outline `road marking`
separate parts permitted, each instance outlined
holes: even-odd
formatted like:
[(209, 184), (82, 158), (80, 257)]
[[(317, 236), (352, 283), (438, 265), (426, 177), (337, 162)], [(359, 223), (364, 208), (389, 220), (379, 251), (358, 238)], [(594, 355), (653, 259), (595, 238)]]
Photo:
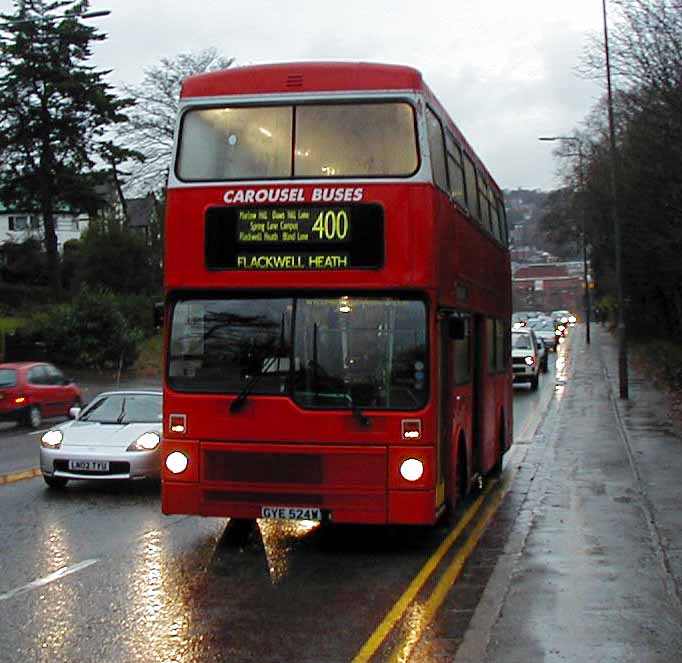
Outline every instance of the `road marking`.
[(452, 586), (458, 579), (466, 562), (475, 549), (507, 493), (513, 474), (509, 473), (503, 480), (491, 501), (474, 527), (469, 537), (465, 540), (461, 549), (444, 572), (430, 596), (420, 609), (419, 620), (419, 628), (410, 631), (405, 637), (393, 650), (387, 661), (391, 663), (403, 663), (408, 660), (412, 651), (419, 641), (426, 627), (432, 622), (435, 615), (445, 600)]
[(497, 482), (493, 481), (487, 485), (484, 491), (465, 513), (455, 529), (450, 533), (423, 567), (388, 613), (384, 619), (370, 636), (351, 663), (365, 663), (369, 661), (398, 621), (404, 614), (411, 603), (445, 555), (481, 508), (486, 498)]
[(3, 475), (0, 475), (0, 484), (7, 484), (12, 483), (23, 480), (37, 477), (42, 475), (40, 468), (31, 468), (29, 469), (20, 471)]
[(527, 442), (533, 439), (534, 434), (540, 423), (543, 413), (540, 407), (533, 411), (530, 417), (527, 418), (526, 423), (521, 433), (517, 436), (515, 436), (515, 442), (520, 443)]
[(69, 567), (63, 567), (51, 574), (42, 578), (35, 580), (28, 584), (10, 591), (4, 594), (0, 594), (0, 601), (7, 600), (28, 592), (32, 590), (46, 585), (90, 566), (98, 562), (98, 559), (89, 559)]

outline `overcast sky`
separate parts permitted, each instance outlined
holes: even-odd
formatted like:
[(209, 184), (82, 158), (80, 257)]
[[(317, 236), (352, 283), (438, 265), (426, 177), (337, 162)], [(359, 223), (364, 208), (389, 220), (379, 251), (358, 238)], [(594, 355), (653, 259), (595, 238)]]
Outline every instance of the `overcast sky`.
[[(157, 64), (161, 58), (215, 46), (225, 57), (235, 57), (238, 65), (304, 60), (359, 60), (411, 65), (418, 68), (502, 188), (552, 189), (560, 185), (552, 143), (538, 142), (538, 135), (568, 135), (577, 128), (602, 94), (603, 82), (584, 80), (575, 71), (589, 35), (601, 34), (601, 0), (368, 0), (242, 0), (92, 0), (91, 9), (111, 9), (110, 16), (89, 20), (109, 37), (95, 48), (94, 65), (111, 70), (110, 83), (139, 84), (145, 67)], [(0, 0), (0, 11), (12, 11), (12, 0)]]

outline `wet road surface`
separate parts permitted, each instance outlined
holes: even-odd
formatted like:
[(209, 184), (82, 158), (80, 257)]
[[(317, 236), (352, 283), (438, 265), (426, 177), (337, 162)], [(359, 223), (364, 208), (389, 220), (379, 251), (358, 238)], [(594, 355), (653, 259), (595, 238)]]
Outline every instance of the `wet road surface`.
[[(38, 478), (0, 486), (0, 639), (4, 643), (2, 661), (118, 662), (123, 661), (303, 663), (352, 661), (451, 530), (445, 525), (433, 528), (316, 527), (312, 525), (262, 522), (259, 529), (244, 536), (222, 520), (164, 516), (160, 513), (158, 486), (152, 483), (119, 484), (73, 483), (63, 492), (48, 490)], [(427, 621), (429, 599), (439, 578), (434, 573), (370, 659), (383, 662), (409, 655), (411, 661), (451, 661), (505, 540), (522, 492), (507, 499), (433, 621)], [(554, 368), (541, 378), (540, 390), (531, 394), (524, 385), (515, 389), (515, 427), (518, 435), (531, 436), (555, 390)], [(25, 430), (0, 431), (0, 444), (10, 447), (23, 437), (27, 449), (38, 441)], [(505, 470), (524, 478), (523, 444), (519, 444)], [(445, 569), (459, 553), (459, 543), (448, 552), (441, 565)], [(475, 495), (461, 509), (471, 508)]]

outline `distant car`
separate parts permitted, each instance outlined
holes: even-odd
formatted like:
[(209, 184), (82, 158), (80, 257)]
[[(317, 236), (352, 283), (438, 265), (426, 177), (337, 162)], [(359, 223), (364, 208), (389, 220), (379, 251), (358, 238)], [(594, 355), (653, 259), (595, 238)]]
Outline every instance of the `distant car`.
[(542, 339), (538, 335), (534, 333), (534, 329), (530, 327), (532, 320), (528, 321), (529, 328), (533, 331), (535, 339), (536, 348), (541, 372), (546, 373), (548, 372), (548, 368), (549, 350)]
[(17, 362), (0, 364), (0, 419), (24, 423), (33, 428), (38, 428), (45, 417), (68, 416), (70, 408), (80, 406), (82, 401), (81, 389), (70, 379), (66, 378), (62, 372), (50, 363), (40, 362)]
[(101, 393), (83, 410), (74, 407), (72, 414), (75, 418), (48, 431), (42, 437), (40, 443), (40, 464), (44, 479), (48, 486), (61, 489), (70, 480), (104, 480), (158, 478), (160, 474), (160, 439), (162, 431), (162, 394), (158, 391), (129, 390)]
[(526, 326), (528, 320), (539, 317), (543, 315), (543, 313), (539, 311), (518, 311), (513, 313), (511, 319), (513, 328), (517, 328), (519, 327)]
[(541, 339), (549, 350), (555, 351), (559, 343), (559, 339), (562, 335), (562, 332), (558, 329), (554, 319), (547, 317), (537, 318), (529, 321), (528, 326), (533, 329), (537, 337)]
[(577, 320), (576, 316), (567, 310), (556, 310), (552, 311), (551, 315), (554, 319), (567, 326), (575, 324)]
[(518, 383), (529, 382), (531, 390), (535, 391), (538, 387), (542, 360), (538, 350), (538, 343), (542, 343), (535, 335), (532, 329), (526, 328), (516, 329), (512, 331), (512, 340), (511, 344), (513, 375), (513, 381)]

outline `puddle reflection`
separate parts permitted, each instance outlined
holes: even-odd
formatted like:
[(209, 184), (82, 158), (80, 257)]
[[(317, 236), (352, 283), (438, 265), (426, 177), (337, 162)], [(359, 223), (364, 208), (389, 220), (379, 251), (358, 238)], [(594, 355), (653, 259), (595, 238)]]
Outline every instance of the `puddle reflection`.
[(555, 394), (558, 400), (559, 400), (563, 397), (567, 380), (568, 366), (568, 355), (566, 343), (562, 343), (557, 349), (557, 356), (555, 366)]
[(129, 626), (133, 632), (132, 639), (136, 645), (132, 653), (136, 660), (148, 660), (148, 651), (154, 651), (156, 660), (162, 663), (180, 663), (186, 660), (186, 656), (190, 643), (190, 616), (179, 584), (181, 577), (177, 571), (171, 571), (169, 555), (161, 540), (161, 530), (152, 530), (143, 536), (140, 541), (135, 563), (130, 573), (130, 577), (128, 601), (132, 607), (133, 621)]
[[(69, 641), (74, 638), (72, 615), (78, 608), (81, 598), (79, 594), (78, 587), (69, 582), (55, 581), (38, 590), (38, 604), (35, 609), (35, 640), (34, 645), (36, 651), (61, 651)], [(60, 524), (51, 523), (39, 530), (37, 546), (42, 552), (46, 564), (44, 576), (49, 575), (75, 563), (67, 531)]]
[(398, 663), (407, 663), (415, 647), (421, 639), (426, 629), (429, 625), (429, 620), (425, 610), (425, 606), (419, 602), (415, 602), (405, 614), (403, 627), (405, 632), (400, 639), (400, 644), (393, 652), (389, 659)]

